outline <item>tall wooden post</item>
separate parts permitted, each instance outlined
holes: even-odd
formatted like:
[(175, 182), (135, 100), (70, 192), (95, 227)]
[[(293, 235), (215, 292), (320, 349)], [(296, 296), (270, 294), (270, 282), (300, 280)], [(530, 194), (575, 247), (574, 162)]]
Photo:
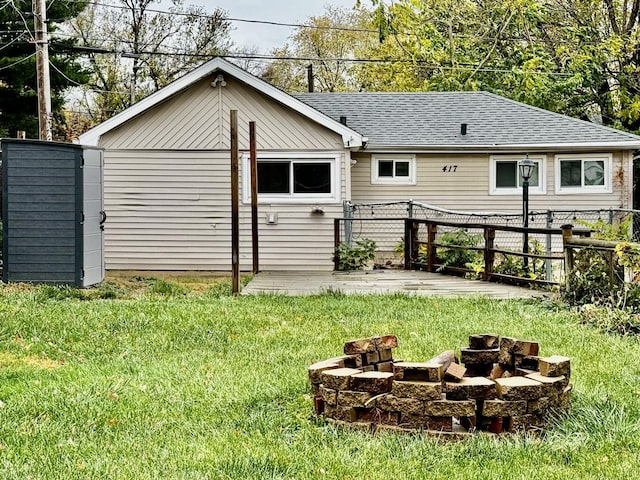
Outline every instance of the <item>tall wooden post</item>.
[(334, 264), (334, 270), (337, 271), (339, 270), (340, 260), (338, 252), (338, 248), (340, 243), (340, 219), (334, 217), (334, 258), (333, 256)]
[(259, 248), (258, 225), (258, 209), (257, 186), (257, 169), (256, 136), (256, 122), (252, 120), (249, 124), (250, 156), (251, 190), (251, 214), (252, 236), (253, 268), (253, 274), (257, 274), (259, 271)]
[(573, 247), (571, 246), (571, 242), (573, 234), (573, 226), (569, 224), (561, 226), (562, 232), (563, 246), (565, 257), (565, 282), (566, 290), (570, 292), (572, 284), (571, 278), (574, 268), (574, 256)]
[(428, 264), (427, 271), (432, 272), (436, 272), (436, 265), (438, 261), (437, 256), (437, 247), (435, 246), (437, 233), (437, 224), (427, 223), (428, 232), (427, 237)]
[(239, 292), (239, 189), (238, 146), (238, 133), (237, 110), (230, 110), (230, 117), (231, 153), (231, 193), (232, 223), (231, 227), (232, 273), (232, 293), (236, 296)]
[(411, 256), (413, 242), (412, 227), (412, 221), (409, 217), (409, 219), (405, 219), (404, 232), (404, 270), (412, 270), (412, 254)]
[(483, 275), (483, 281), (490, 281), (492, 276), (494, 263), (495, 259), (494, 244), (495, 238), (495, 228), (485, 227), (484, 232), (484, 261), (485, 265)]

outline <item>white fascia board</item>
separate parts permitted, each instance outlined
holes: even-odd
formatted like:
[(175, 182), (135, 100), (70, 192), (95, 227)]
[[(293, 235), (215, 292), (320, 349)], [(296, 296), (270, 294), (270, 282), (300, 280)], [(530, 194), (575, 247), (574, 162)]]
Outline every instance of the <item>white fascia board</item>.
[(217, 57), (209, 61), (163, 88), (102, 123), (91, 129), (79, 137), (80, 144), (97, 146), (101, 136), (166, 100), (195, 83), (218, 70), (229, 74), (252, 87), (276, 101), (294, 110), (313, 121), (342, 136), (345, 148), (357, 148), (362, 146), (364, 142), (362, 135), (293, 97), (281, 90), (221, 58)]
[(485, 153), (500, 152), (504, 153), (513, 152), (547, 152), (551, 150), (560, 152), (565, 151), (592, 151), (596, 149), (605, 150), (629, 150), (640, 149), (640, 141), (623, 141), (621, 142), (596, 142), (574, 143), (542, 144), (523, 144), (501, 145), (484, 144), (472, 145), (457, 145), (409, 146), (377, 145), (367, 144), (363, 151), (374, 153), (397, 152), (428, 153), (453, 153), (457, 152), (466, 153)]

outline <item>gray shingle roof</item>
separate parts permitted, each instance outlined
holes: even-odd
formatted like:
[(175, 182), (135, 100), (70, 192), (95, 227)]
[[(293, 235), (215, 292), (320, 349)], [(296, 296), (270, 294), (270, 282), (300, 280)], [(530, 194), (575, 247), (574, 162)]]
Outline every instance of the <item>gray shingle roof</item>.
[[(547, 111), (485, 92), (410, 92), (402, 93), (370, 92), (352, 93), (304, 93), (293, 96), (339, 122), (341, 116), (347, 117), (348, 126), (368, 138), (368, 147), (417, 147), (430, 148), (445, 147), (466, 148), (495, 146), (500, 147), (527, 145), (542, 147), (548, 145), (568, 145), (611, 146), (617, 144), (622, 148), (640, 148), (640, 137), (621, 131)], [(467, 123), (467, 134), (463, 136), (460, 132), (462, 123)]]

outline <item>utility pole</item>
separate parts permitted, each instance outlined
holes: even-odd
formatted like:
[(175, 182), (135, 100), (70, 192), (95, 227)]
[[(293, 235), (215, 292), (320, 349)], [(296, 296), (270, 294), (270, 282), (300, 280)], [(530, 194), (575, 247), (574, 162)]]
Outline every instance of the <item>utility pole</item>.
[(35, 21), (36, 66), (37, 80), (38, 107), (39, 129), (39, 139), (48, 141), (52, 141), (52, 131), (51, 92), (49, 66), (46, 2), (47, 0), (33, 0), (33, 5)]

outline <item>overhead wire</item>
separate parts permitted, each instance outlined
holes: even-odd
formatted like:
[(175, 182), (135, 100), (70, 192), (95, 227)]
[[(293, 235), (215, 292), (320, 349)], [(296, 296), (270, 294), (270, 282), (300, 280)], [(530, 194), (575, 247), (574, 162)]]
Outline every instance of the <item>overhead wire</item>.
[(33, 53), (14, 62), (8, 65), (7, 65), (0, 67), (0, 71), (6, 70), (11, 68), (28, 60), (36, 55), (35, 51)]
[(2, 45), (0, 45), (0, 51), (1, 51), (9, 47), (18, 41), (23, 39), (24, 37), (24, 33), (21, 33), (21, 34)]
[[(259, 24), (292, 28), (314, 29), (316, 30), (339, 31), (367, 33), (379, 35), (381, 29), (342, 26), (338, 25), (317, 25), (305, 23), (286, 22), (241, 18), (226, 16), (219, 16), (203, 13), (173, 11), (149, 8), (145, 8), (145, 12), (153, 13), (172, 16), (182, 16), (211, 19), (218, 19), (224, 21), (244, 23)], [(83, 0), (67, 0), (71, 3), (80, 3), (107, 8), (122, 10), (131, 10), (131, 8), (123, 5), (116, 5), (94, 1), (87, 2)], [(520, 42), (528, 39), (513, 36), (487, 37), (485, 35), (484, 40), (498, 40)], [(559, 41), (559, 43), (574, 45), (578, 43), (581, 45), (600, 45), (601, 42), (581, 39), (579, 42)], [(446, 26), (450, 26), (450, 19), (431, 17), (429, 21), (440, 23)], [(399, 35), (416, 36), (416, 32), (406, 31), (392, 31), (391, 35)], [(471, 34), (452, 33), (455, 38), (477, 38), (477, 35)]]
[(21, 11), (13, 2), (14, 1), (9, 0), (9, 4), (18, 15), (21, 19), (25, 27), (25, 29), (29, 36), (32, 41), (35, 42), (35, 36), (33, 32), (31, 32), (28, 21), (26, 19)]

